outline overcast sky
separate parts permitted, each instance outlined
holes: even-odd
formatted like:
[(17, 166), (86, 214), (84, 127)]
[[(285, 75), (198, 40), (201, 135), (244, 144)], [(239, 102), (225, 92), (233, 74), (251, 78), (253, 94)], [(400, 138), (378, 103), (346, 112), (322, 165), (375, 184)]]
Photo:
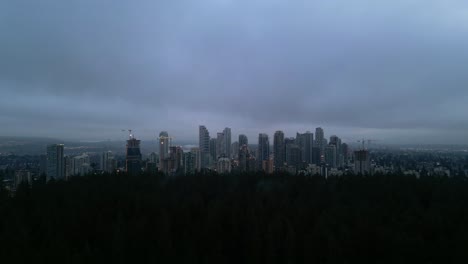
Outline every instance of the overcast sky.
[(294, 136), (296, 131), (314, 130), (318, 126), (324, 127), (327, 137), (334, 133), (349, 142), (361, 137), (379, 139), (387, 143), (468, 143), (468, 1), (398, 0), (381, 1), (369, 0), (302, 0), (153, 0), (149, 1), (97, 0), (2, 0), (0, 6), (0, 136), (45, 136), (66, 139), (125, 139), (125, 133), (120, 130), (132, 128), (138, 138), (149, 139), (165, 129), (177, 139), (197, 141), (199, 124), (206, 125), (212, 135), (226, 127), (232, 127), (233, 142), (239, 133), (248, 134), (250, 142), (256, 142), (259, 132), (266, 132), (272, 137), (275, 130), (283, 130), (287, 136)]

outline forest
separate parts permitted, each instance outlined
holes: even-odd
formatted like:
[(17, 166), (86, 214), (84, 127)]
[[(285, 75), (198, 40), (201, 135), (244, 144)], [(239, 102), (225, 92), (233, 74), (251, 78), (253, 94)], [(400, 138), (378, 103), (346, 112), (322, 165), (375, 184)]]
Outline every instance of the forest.
[(468, 259), (468, 180), (464, 177), (416, 177), (400, 175), (349, 175), (325, 178), (320, 176), (289, 175), (284, 173), (269, 175), (260, 172), (219, 175), (213, 172), (201, 172), (193, 175), (170, 177), (161, 174), (133, 176), (122, 174), (91, 175), (72, 178), (68, 181), (38, 181), (31, 186), (21, 184), (14, 195), (0, 187), (0, 259), (24, 263), (134, 263), (411, 263), (465, 263)]

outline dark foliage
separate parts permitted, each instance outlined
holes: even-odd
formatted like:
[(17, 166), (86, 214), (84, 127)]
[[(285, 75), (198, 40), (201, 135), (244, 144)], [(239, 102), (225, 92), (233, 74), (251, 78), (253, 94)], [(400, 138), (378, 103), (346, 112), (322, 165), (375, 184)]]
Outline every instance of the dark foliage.
[(64, 263), (318, 263), (465, 263), (468, 259), (468, 183), (465, 178), (427, 177), (419, 179), (399, 175), (377, 176), (358, 176), (350, 175), (337, 178), (255, 174), (219, 175), (212, 173), (203, 173), (195, 175), (169, 178), (162, 175), (144, 175), (137, 177), (122, 175), (108, 175), (76, 177), (67, 182), (38, 183), (31, 188), (24, 185), (19, 187), (15, 196), (10, 198), (0, 189), (0, 255), (3, 260), (11, 259), (22, 262), (39, 263), (59, 262)]

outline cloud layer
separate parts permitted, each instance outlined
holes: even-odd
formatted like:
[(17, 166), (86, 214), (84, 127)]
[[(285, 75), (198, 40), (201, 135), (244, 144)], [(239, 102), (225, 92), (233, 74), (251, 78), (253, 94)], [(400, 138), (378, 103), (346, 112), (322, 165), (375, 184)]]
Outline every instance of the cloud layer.
[(49, 136), (65, 138), (122, 139), (121, 129), (132, 128), (141, 138), (150, 138), (165, 129), (181, 140), (196, 140), (199, 124), (205, 124), (213, 134), (226, 126), (232, 127), (234, 137), (239, 133), (247, 133), (255, 143), (257, 133), (282, 129), (288, 134), (323, 126), (328, 134), (334, 133), (350, 140), (362, 137), (378, 138), (390, 143), (468, 143), (468, 77), (466, 66), (468, 59), (468, 5), (462, 1), (380, 1), (362, 0), (352, 1), (208, 0), (156, 1), (90, 0), (70, 1), (48, 0), (37, 1), (9, 0), (0, 2), (0, 90), (0, 111), (1, 135)]

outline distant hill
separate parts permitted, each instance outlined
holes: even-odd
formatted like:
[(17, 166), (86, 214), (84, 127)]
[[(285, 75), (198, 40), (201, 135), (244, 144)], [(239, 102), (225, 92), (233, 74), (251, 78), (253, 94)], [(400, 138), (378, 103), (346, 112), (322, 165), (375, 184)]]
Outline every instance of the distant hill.
[[(100, 153), (104, 151), (111, 151), (117, 154), (124, 154), (125, 152), (126, 140), (118, 141), (97, 141), (93, 142), (89, 141), (67, 140), (52, 138), (29, 137), (0, 136), (0, 155), (10, 154), (21, 155), (36, 155), (45, 154), (47, 144), (65, 144), (65, 155), (74, 155), (86, 152), (91, 154), (96, 153)], [(143, 155), (146, 155), (152, 152), (157, 152), (158, 142), (155, 139), (151, 140), (141, 140), (141, 150)], [(177, 145), (183, 145), (178, 143), (174, 142)]]
[(62, 140), (51, 138), (29, 137), (20, 137), (4, 136), (0, 136), (0, 154), (7, 154), (9, 153), (19, 155), (24, 155), (28, 154), (35, 155), (41, 154), (45, 152), (45, 146), (49, 144), (64, 142)]

